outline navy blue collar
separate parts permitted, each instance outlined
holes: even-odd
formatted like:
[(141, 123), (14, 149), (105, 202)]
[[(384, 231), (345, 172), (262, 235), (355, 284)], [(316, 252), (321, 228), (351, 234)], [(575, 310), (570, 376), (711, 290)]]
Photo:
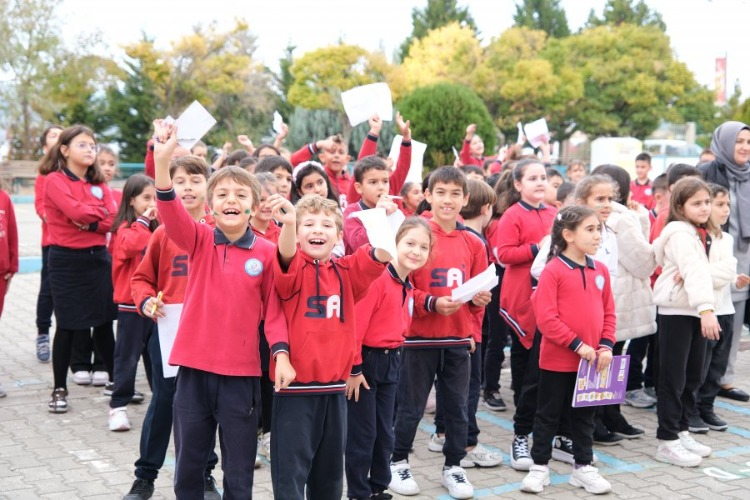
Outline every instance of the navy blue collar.
[[(66, 175), (70, 180), (75, 181), (79, 181), (82, 179), (77, 176), (69, 169), (67, 167), (63, 167), (62, 171), (64, 175)], [(84, 175), (87, 182), (91, 183), (91, 180), (88, 175)]]
[(484, 235), (472, 228), (468, 226), (465, 226), (465, 230), (466, 230), (474, 234), (482, 240), (483, 242), (486, 241)]
[(571, 269), (581, 269), (588, 266), (591, 269), (596, 269), (595, 262), (592, 258), (587, 255), (585, 256), (586, 260), (586, 266), (584, 266), (573, 261), (562, 254), (559, 254), (557, 257)]
[(399, 283), (403, 285), (407, 289), (412, 289), (413, 287), (407, 276), (406, 282), (401, 279), (394, 267), (390, 262), (387, 266), (387, 269), (391, 277)]
[(256, 241), (256, 237), (252, 230), (248, 228), (243, 236), (234, 242), (230, 242), (222, 231), (217, 226), (214, 230), (214, 245), (232, 245), (246, 249), (251, 249)]
[(521, 207), (527, 211), (531, 211), (533, 210), (537, 211), (539, 210), (543, 210), (547, 208), (547, 206), (542, 203), (540, 203), (539, 207), (535, 207), (529, 204), (522, 200), (519, 200), (518, 203)]

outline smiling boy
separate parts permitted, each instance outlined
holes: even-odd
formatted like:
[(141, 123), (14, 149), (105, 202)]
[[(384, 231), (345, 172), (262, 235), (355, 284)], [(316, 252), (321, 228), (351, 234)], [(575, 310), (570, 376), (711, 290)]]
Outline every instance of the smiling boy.
[(277, 390), (293, 381), (295, 375), (288, 356), (288, 336), (279, 298), (274, 289), (273, 263), (275, 252), (273, 244), (256, 237), (249, 228), (249, 220), (259, 203), (261, 187), (253, 176), (239, 167), (226, 167), (214, 174), (207, 184), (207, 200), (216, 224), (214, 229), (193, 219), (176, 196), (169, 174), (169, 159), (177, 144), (176, 127), (160, 122), (156, 124), (154, 149), (157, 204), (167, 235), (188, 254), (190, 277), (185, 293), (184, 307), (169, 363), (180, 366), (173, 407), (176, 459), (174, 488), (177, 498), (203, 498), (206, 458), (212, 446), (217, 426), (221, 426), (224, 436), (232, 436), (221, 444), (224, 494), (229, 498), (251, 498), (257, 442), (257, 409), (259, 405), (261, 368), (259, 356), (258, 326), (261, 319), (265, 319), (265, 334), (276, 362)]
[(350, 374), (355, 354), (355, 302), (364, 296), (369, 285), (380, 276), (391, 257), (386, 251), (365, 245), (351, 256), (331, 259), (332, 251), (342, 236), (342, 216), (335, 202), (314, 194), (303, 196), (295, 206), (279, 195), (271, 196), (268, 201), (275, 218), (283, 224), (278, 244), (278, 255), (275, 261), (276, 285), (288, 323), (290, 360), (297, 370), (295, 382), (275, 393), (271, 431), (272, 481), (275, 498), (301, 499), (305, 497), (319, 499), (341, 499), (343, 487), (343, 462), (346, 432), (346, 416), (345, 383)]

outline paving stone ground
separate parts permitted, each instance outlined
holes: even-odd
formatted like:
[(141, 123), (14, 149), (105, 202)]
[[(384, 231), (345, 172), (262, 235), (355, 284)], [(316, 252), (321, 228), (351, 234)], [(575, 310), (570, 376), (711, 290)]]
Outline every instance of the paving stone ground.
[[(9, 395), (0, 400), (0, 499), (118, 499), (127, 492), (133, 480), (133, 463), (137, 457), (141, 426), (150, 396), (143, 369), (139, 370), (136, 387), (147, 395), (146, 403), (128, 407), (133, 430), (123, 433), (109, 432), (107, 426), (108, 398), (102, 396), (100, 388), (78, 386), (69, 381), (69, 412), (60, 416), (47, 413), (47, 403), (52, 387), (52, 365), (39, 363), (34, 354), (36, 296), (39, 284), (38, 272), (17, 275), (13, 280), (0, 325), (0, 382)], [(600, 470), (613, 484), (613, 492), (608, 498), (629, 499), (750, 499), (750, 404), (718, 400), (717, 413), (732, 424), (726, 432), (712, 432), (697, 439), (713, 448), (714, 452), (698, 469), (683, 469), (654, 461), (656, 421), (655, 411), (624, 407), (623, 412), (631, 423), (646, 430), (646, 437), (610, 447), (596, 447)], [(518, 490), (524, 475), (509, 468), (507, 454), (512, 434), (512, 405), (506, 413), (481, 410), (478, 416), (481, 431), (480, 440), (484, 445), (503, 454), (506, 462), (498, 468), (468, 469), (468, 476), (475, 488), (475, 498), (534, 498)], [(422, 489), (421, 499), (448, 499), (447, 492), (439, 484), (442, 455), (428, 451), (426, 446), (433, 426), (428, 414), (420, 426), (411, 459), (414, 474)], [(31, 204), (18, 204), (17, 211), (23, 256), (39, 255), (39, 234), (37, 220)], [(564, 500), (593, 497), (567, 484), (570, 466), (552, 462), (552, 484), (540, 497)], [(171, 486), (174, 469), (174, 449), (170, 448), (166, 463), (156, 483), (155, 499), (174, 499)], [(264, 463), (255, 475), (255, 498), (272, 499), (269, 463)], [(739, 353), (739, 385), (750, 390), (750, 352)], [(513, 401), (509, 390), (504, 387), (501, 394), (507, 403)], [(502, 384), (509, 383), (509, 372), (503, 371)], [(221, 471), (215, 475), (221, 482)]]

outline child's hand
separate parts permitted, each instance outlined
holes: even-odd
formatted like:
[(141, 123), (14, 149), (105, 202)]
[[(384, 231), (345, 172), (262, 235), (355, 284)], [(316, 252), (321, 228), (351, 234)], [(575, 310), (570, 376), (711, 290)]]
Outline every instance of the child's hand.
[(749, 276), (745, 274), (739, 274), (736, 279), (736, 288), (740, 289), (745, 287), (749, 285), (750, 283), (750, 276)]
[(377, 113), (375, 113), (369, 118), (368, 123), (370, 127), (369, 133), (374, 135), (379, 136), (380, 132), (382, 128), (382, 121)]
[(591, 363), (596, 359), (597, 352), (590, 346), (584, 343), (582, 343), (577, 352), (581, 358), (585, 359)]
[(279, 132), (277, 132), (276, 137), (276, 141), (281, 142), (283, 142), (288, 133), (288, 128), (287, 124), (283, 123), (282, 122)]
[(156, 219), (158, 214), (157, 213), (157, 207), (150, 207), (141, 214), (141, 216), (146, 218), (150, 221), (152, 221)]
[(396, 122), (401, 134), (404, 141), (411, 141), (410, 120), (404, 121), (402, 115), (397, 110), (396, 118)]
[(473, 354), (476, 350), (476, 346), (477, 348), (476, 342), (473, 337), (470, 337), (470, 353)]
[(276, 365), (274, 375), (274, 388), (276, 392), (289, 386), (296, 378), (296, 372), (290, 363), (288, 354), (284, 352), (281, 352), (276, 355)]
[(177, 127), (173, 124), (168, 124), (163, 120), (154, 120), (154, 156), (155, 162), (165, 162), (168, 164), (171, 159), (172, 155), (178, 144), (177, 139)]
[(463, 162), (459, 159), (461, 158), (456, 158), (453, 163), (453, 166), (456, 168), (460, 168), (464, 166)]
[(320, 140), (315, 143), (316, 148), (319, 152), (323, 151), (327, 151), (334, 148), (334, 141), (329, 138), (325, 138), (327, 139)]
[(436, 311), (440, 314), (448, 316), (453, 314), (460, 309), (463, 304), (460, 302), (455, 302), (448, 296), (444, 296), (438, 298), (435, 305)]
[(166, 316), (163, 306), (165, 305), (164, 302), (156, 297), (149, 297), (142, 307), (142, 311), (145, 316), (155, 321), (159, 318), (162, 318)]
[(289, 224), (293, 225), (296, 224), (296, 213), (293, 204), (286, 198), (279, 194), (273, 194), (266, 201), (267, 205), (272, 212), (272, 217), (283, 224)]
[(384, 208), (386, 212), (386, 215), (390, 215), (394, 213), (398, 209), (398, 205), (396, 205), (390, 197), (386, 194), (382, 194), (378, 200), (377, 205), (376, 203), (376, 208)]
[(491, 300), (491, 292), (487, 291), (480, 291), (473, 296), (471, 301), (475, 306), (479, 307), (483, 307), (489, 304)]
[(466, 140), (471, 140), (471, 139), (475, 133), (477, 128), (476, 124), (471, 124), (467, 126), (466, 131)]
[(349, 377), (346, 383), (346, 396), (350, 401), (353, 395), (356, 403), (358, 401), (360, 389), (360, 386), (362, 386), (369, 391), (370, 388), (363, 374), (361, 373), (358, 375)]
[(630, 199), (627, 204), (629, 209), (636, 212), (639, 212), (641, 208), (641, 204), (637, 201)]
[(540, 145), (539, 144), (539, 148), (542, 152), (545, 158), (548, 158), (550, 154), (551, 148), (549, 141), (545, 138), (546, 139), (542, 139), (542, 141)]
[(238, 135), (237, 140), (241, 146), (242, 145), (251, 155), (253, 153), (255, 149), (252, 142), (248, 136), (246, 135)]
[(683, 281), (683, 279), (680, 273), (678, 272), (677, 272), (674, 277), (674, 282), (677, 284), (681, 284)]
[(608, 368), (612, 361), (613, 354), (611, 350), (606, 348), (601, 348), (596, 351), (597, 357), (597, 372), (601, 372)]
[(716, 316), (713, 311), (712, 311), (701, 314), (701, 330), (702, 334), (706, 339), (711, 340), (719, 340), (720, 336), (721, 329)]
[(10, 287), (11, 280), (13, 276), (13, 273), (6, 273), (3, 277), (6, 281), (6, 285), (5, 294), (7, 295), (8, 292)]

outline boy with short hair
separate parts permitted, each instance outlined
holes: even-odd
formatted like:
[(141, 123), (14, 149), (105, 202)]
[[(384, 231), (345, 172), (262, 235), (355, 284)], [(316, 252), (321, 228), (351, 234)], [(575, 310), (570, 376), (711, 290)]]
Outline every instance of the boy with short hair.
[(415, 291), (415, 313), (409, 335), (405, 339), (395, 427), (395, 444), (391, 462), (392, 479), (389, 489), (403, 495), (417, 495), (420, 489), (411, 474), (408, 456), (435, 377), (442, 393), (445, 422), (444, 464), (441, 482), (455, 498), (471, 498), (473, 490), (460, 463), (466, 456), (465, 449), (468, 429), (467, 408), (470, 374), (470, 360), (468, 353), (472, 344), (472, 315), (482, 311), (491, 298), (490, 292), (478, 292), (469, 303), (454, 302), (450, 296), (452, 289), (487, 269), (487, 252), (480, 240), (457, 221), (460, 211), (468, 202), (467, 182), (465, 176), (455, 167), (441, 167), (431, 174), (426, 198), (432, 208), (431, 228), (436, 240), (429, 263), (411, 275)]
[[(173, 421), (172, 406), (175, 390), (175, 377), (164, 378), (159, 335), (155, 328), (147, 343), (152, 372), (152, 398), (144, 418), (140, 441), (140, 455), (135, 464), (135, 480), (124, 500), (137, 500), (150, 497), (154, 490), (154, 483), (164, 462), (169, 444)], [(164, 315), (163, 304), (183, 304), (188, 277), (188, 255), (167, 237), (164, 226), (160, 226), (154, 232), (149, 241), (144, 257), (132, 277), (131, 286), (133, 301), (138, 307), (139, 314), (156, 320)], [(193, 219), (213, 226), (213, 219), (205, 210), (206, 185), (209, 175), (209, 166), (198, 156), (184, 156), (171, 160), (170, 174), (176, 195)], [(214, 478), (210, 475), (219, 460), (212, 448), (205, 469), (205, 484), (204, 499), (213, 495), (218, 498)], [(159, 292), (163, 293), (158, 300)]]
[(652, 184), (652, 188), (654, 199), (654, 206), (649, 211), (649, 218), (651, 225), (653, 225), (659, 213), (663, 211), (665, 207), (667, 207), (669, 203), (669, 194), (667, 177), (666, 173), (662, 173), (653, 180)]
[(375, 155), (371, 155), (361, 159), (356, 163), (354, 172), (355, 188), (361, 199), (356, 203), (348, 205), (344, 212), (343, 238), (346, 256), (352, 254), (356, 249), (369, 242), (362, 220), (352, 215), (356, 212), (373, 208), (385, 208), (387, 216), (399, 209), (389, 195), (389, 182), (390, 174), (385, 160)]
[(635, 157), (635, 166), (636, 178), (632, 180), (630, 188), (632, 195), (632, 200), (642, 204), (649, 210), (654, 207), (653, 185), (648, 176), (651, 169), (651, 157), (648, 153), (642, 152)]
[(296, 370), (296, 381), (275, 393), (271, 434), (271, 466), (274, 497), (286, 499), (303, 499), (307, 488), (307, 498), (339, 500), (342, 496), (347, 412), (345, 396), (345, 385), (352, 367), (355, 353), (355, 302), (364, 296), (370, 283), (380, 276), (391, 257), (385, 250), (364, 246), (350, 256), (332, 259), (332, 250), (343, 234), (342, 216), (335, 202), (314, 194), (303, 196), (295, 206), (279, 195), (272, 195), (267, 202), (276, 219), (283, 224), (278, 243), (278, 254), (274, 262), (276, 285), (288, 324), (289, 334), (289, 351)]
[(268, 173), (272, 174), (276, 177), (278, 185), (278, 192), (287, 199), (291, 198), (293, 168), (290, 162), (281, 156), (271, 155), (260, 158), (262, 159), (256, 164), (255, 170), (255, 174)]
[[(160, 122), (156, 125), (155, 146), (157, 205), (167, 235), (189, 255), (190, 275), (181, 318), (169, 362), (180, 367), (173, 406), (176, 459), (174, 488), (177, 498), (194, 498), (203, 496), (205, 463), (219, 424), (225, 437), (222, 446), (223, 487), (227, 498), (251, 498), (257, 442), (257, 409), (260, 397), (259, 382), (261, 371), (259, 356), (258, 327), (261, 319), (265, 319), (265, 333), (276, 361), (276, 390), (294, 381), (295, 373), (289, 361), (288, 335), (279, 300), (273, 285), (275, 247), (271, 243), (256, 237), (249, 228), (249, 220), (259, 203), (260, 185), (252, 175), (238, 167), (225, 167), (211, 176), (207, 188), (208, 203), (216, 224), (215, 229), (193, 220), (177, 198), (169, 174), (168, 164), (171, 153), (177, 145), (176, 127)], [(217, 331), (217, 318), (222, 328)]]

